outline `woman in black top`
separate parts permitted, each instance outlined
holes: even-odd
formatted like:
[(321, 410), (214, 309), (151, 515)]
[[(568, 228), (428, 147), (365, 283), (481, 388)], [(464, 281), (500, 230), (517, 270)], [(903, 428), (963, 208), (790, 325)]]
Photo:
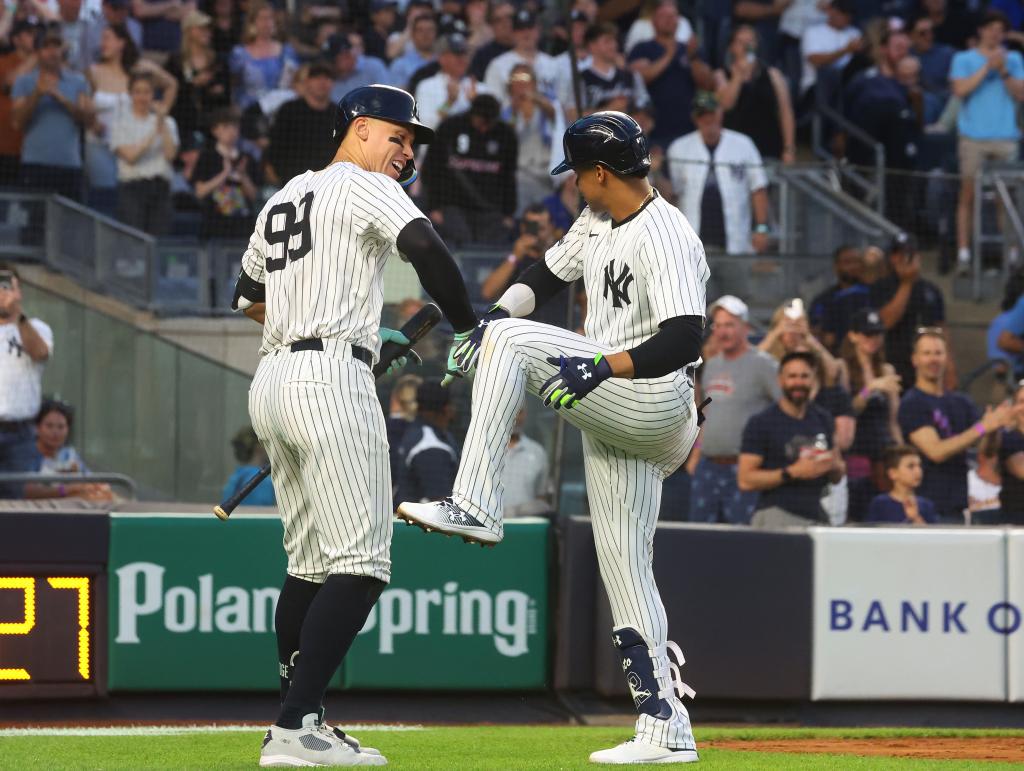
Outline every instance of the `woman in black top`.
[(1024, 385), (1019, 385), (1014, 397), (1014, 405), (1015, 419), (1013, 424), (1002, 430), (999, 454), (999, 465), (1002, 481), (1000, 493), (1001, 515), (1001, 524), (1024, 525)]
[(884, 325), (877, 311), (872, 308), (861, 308), (850, 318), (850, 329), (840, 345), (840, 356), (849, 379), (853, 410), (857, 421), (855, 436), (847, 456), (847, 472), (851, 487), (851, 513), (857, 512), (876, 495), (890, 488), (883, 464), (883, 454), (887, 447), (903, 442), (897, 419), (900, 393), (900, 379), (892, 365), (886, 362), (884, 348)]
[(180, 51), (173, 54), (168, 63), (168, 70), (179, 82), (179, 90), (172, 114), (177, 122), (180, 136), (187, 139), (198, 131), (207, 133), (209, 127), (204, 123), (213, 111), (230, 103), (230, 78), (224, 61), (218, 57), (212, 46), (212, 20), (208, 15), (199, 11), (191, 11), (182, 22), (182, 43)]
[(726, 54), (724, 68), (716, 71), (716, 96), (725, 113), (723, 126), (749, 136), (764, 159), (779, 159), (788, 164), (795, 160), (795, 120), (787, 84), (782, 73), (757, 59), (757, 34), (751, 25), (741, 24), (734, 28)]

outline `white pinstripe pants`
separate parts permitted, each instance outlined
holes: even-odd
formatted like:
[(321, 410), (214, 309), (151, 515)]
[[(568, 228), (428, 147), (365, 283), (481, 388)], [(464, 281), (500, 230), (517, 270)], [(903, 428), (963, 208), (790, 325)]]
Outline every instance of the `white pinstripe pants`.
[[(653, 538), (659, 510), (663, 478), (683, 463), (698, 434), (692, 384), (680, 371), (660, 378), (634, 380), (615, 378), (606, 381), (573, 408), (557, 413), (583, 431), (587, 489), (601, 574), (610, 602), (615, 627), (632, 626), (648, 637), (652, 646), (666, 642), (668, 621), (652, 574)], [(473, 413), (452, 498), (497, 533), (502, 532), (502, 477), (510, 433), (526, 393), (537, 395), (540, 387), (557, 369), (545, 359), (559, 355), (592, 357), (603, 350), (597, 343), (567, 330), (522, 319), (492, 321), (484, 338), (473, 387)]]
[(249, 409), (254, 429), (267, 451), (273, 468), (272, 478), (283, 521), (288, 574), (321, 584), (329, 574), (362, 575), (389, 582), (392, 527), (391, 483), (385, 423), (369, 366), (351, 357), (349, 345), (327, 339), (324, 352), (312, 351), (291, 352), (286, 346), (262, 357), (249, 392)]

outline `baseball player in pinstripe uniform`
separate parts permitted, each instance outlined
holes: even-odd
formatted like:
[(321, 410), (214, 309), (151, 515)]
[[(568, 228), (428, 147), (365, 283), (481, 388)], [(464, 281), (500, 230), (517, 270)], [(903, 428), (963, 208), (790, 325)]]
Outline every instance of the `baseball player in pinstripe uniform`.
[(324, 723), (321, 706), (325, 689), (390, 577), (392, 502), (386, 426), (371, 372), (383, 339), (409, 343), (400, 333), (379, 328), (383, 299), (380, 275), (387, 259), (400, 255), (412, 263), (427, 292), (437, 301), (456, 330), (471, 330), (477, 322), (457, 267), (438, 235), (399, 185), (414, 176), (413, 142), (429, 142), (434, 132), (418, 121), (413, 96), (389, 85), (354, 89), (340, 102), (335, 136), (341, 143), (330, 166), (296, 176), (274, 195), (260, 214), (243, 259), (233, 305), (263, 324), (261, 359), (250, 390), (249, 405), (253, 426), (269, 454), (284, 526), (287, 574), (277, 607), (276, 624), (283, 699), (280, 716), (264, 737), (260, 766), (384, 765), (384, 757)]
[[(473, 415), (451, 498), (435, 503), (401, 503), (398, 516), (422, 527), (490, 545), (502, 540), (502, 476), (510, 432), (526, 393), (533, 393), (583, 432), (587, 487), (600, 566), (614, 621), (613, 638), (638, 715), (634, 739), (591, 755), (592, 762), (616, 764), (693, 762), (697, 755), (689, 718), (680, 696), (694, 693), (679, 681), (680, 650), (667, 639), (667, 619), (652, 572), (652, 548), (663, 479), (685, 461), (699, 431), (691, 368), (699, 361), (709, 270), (701, 243), (678, 209), (663, 200), (645, 179), (651, 164), (646, 139), (631, 117), (617, 112), (599, 112), (572, 123), (564, 137), (565, 160), (552, 173), (575, 169), (580, 190), (588, 205), (564, 238), (514, 284), (471, 332), (456, 335), (448, 370), (468, 374), (479, 364), (473, 388)], [(565, 286), (583, 277), (587, 294), (586, 336), (521, 318)]]

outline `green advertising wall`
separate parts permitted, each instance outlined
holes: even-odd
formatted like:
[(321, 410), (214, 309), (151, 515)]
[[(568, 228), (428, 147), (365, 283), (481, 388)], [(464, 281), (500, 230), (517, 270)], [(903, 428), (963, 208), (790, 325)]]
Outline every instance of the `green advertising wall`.
[[(276, 515), (236, 515), (226, 524), (206, 514), (112, 514), (109, 571), (109, 690), (277, 690), (278, 684), (273, 618), (285, 567), (281, 525)], [(507, 522), (504, 541), (495, 549), (483, 549), (408, 527), (396, 527), (392, 549), (393, 578), (346, 659), (339, 681), (346, 687), (413, 689), (525, 689), (546, 687), (547, 664), (548, 568), (548, 523), (538, 518)]]

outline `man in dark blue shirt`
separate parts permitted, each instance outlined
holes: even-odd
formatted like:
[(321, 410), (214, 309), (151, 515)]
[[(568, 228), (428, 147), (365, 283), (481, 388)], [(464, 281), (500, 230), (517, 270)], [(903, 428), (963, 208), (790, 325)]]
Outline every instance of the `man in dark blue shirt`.
[(903, 394), (898, 413), (899, 426), (906, 440), (921, 452), (924, 475), (918, 493), (935, 503), (940, 520), (963, 524), (963, 511), (967, 506), (968, 472), (966, 451), (985, 435), (1008, 425), (1013, 415), (1009, 402), (988, 410), (982, 415), (966, 394), (946, 390), (943, 385), (948, 357), (946, 340), (940, 331), (924, 330), (913, 343), (912, 362), (916, 374), (915, 385)]
[(449, 390), (442, 388), (438, 380), (430, 379), (420, 384), (416, 392), (417, 416), (404, 432), (398, 451), (397, 476), (395, 505), (402, 501), (418, 502), (440, 500), (449, 494), (453, 486), (459, 462), (459, 453), (454, 439), (448, 429), (455, 415), (455, 408), (451, 403)]
[(817, 358), (812, 352), (788, 352), (780, 361), (779, 380), (782, 395), (777, 403), (750, 418), (743, 432), (737, 479), (739, 488), (744, 491), (757, 491), (761, 494), (750, 524), (755, 527), (807, 526), (827, 523), (820, 501), (827, 483), (839, 481), (845, 474), (845, 464), (832, 442), (833, 424), (831, 416), (810, 401), (816, 382)]
[(642, 77), (645, 83), (658, 119), (649, 138), (652, 143), (665, 147), (675, 139), (694, 130), (690, 112), (691, 103), (697, 89), (713, 91), (715, 87), (713, 76), (709, 67), (699, 59), (696, 38), (692, 36), (685, 51), (681, 48), (675, 37), (679, 14), (674, 0), (660, 0), (655, 7), (651, 19), (655, 34), (655, 38), (637, 44), (628, 54), (629, 66)]
[(843, 245), (834, 250), (833, 265), (836, 283), (814, 298), (810, 304), (809, 319), (813, 333), (832, 353), (836, 353), (849, 328), (849, 322), (856, 311), (869, 305), (869, 287), (862, 282), (863, 268), (863, 254), (857, 246)]

